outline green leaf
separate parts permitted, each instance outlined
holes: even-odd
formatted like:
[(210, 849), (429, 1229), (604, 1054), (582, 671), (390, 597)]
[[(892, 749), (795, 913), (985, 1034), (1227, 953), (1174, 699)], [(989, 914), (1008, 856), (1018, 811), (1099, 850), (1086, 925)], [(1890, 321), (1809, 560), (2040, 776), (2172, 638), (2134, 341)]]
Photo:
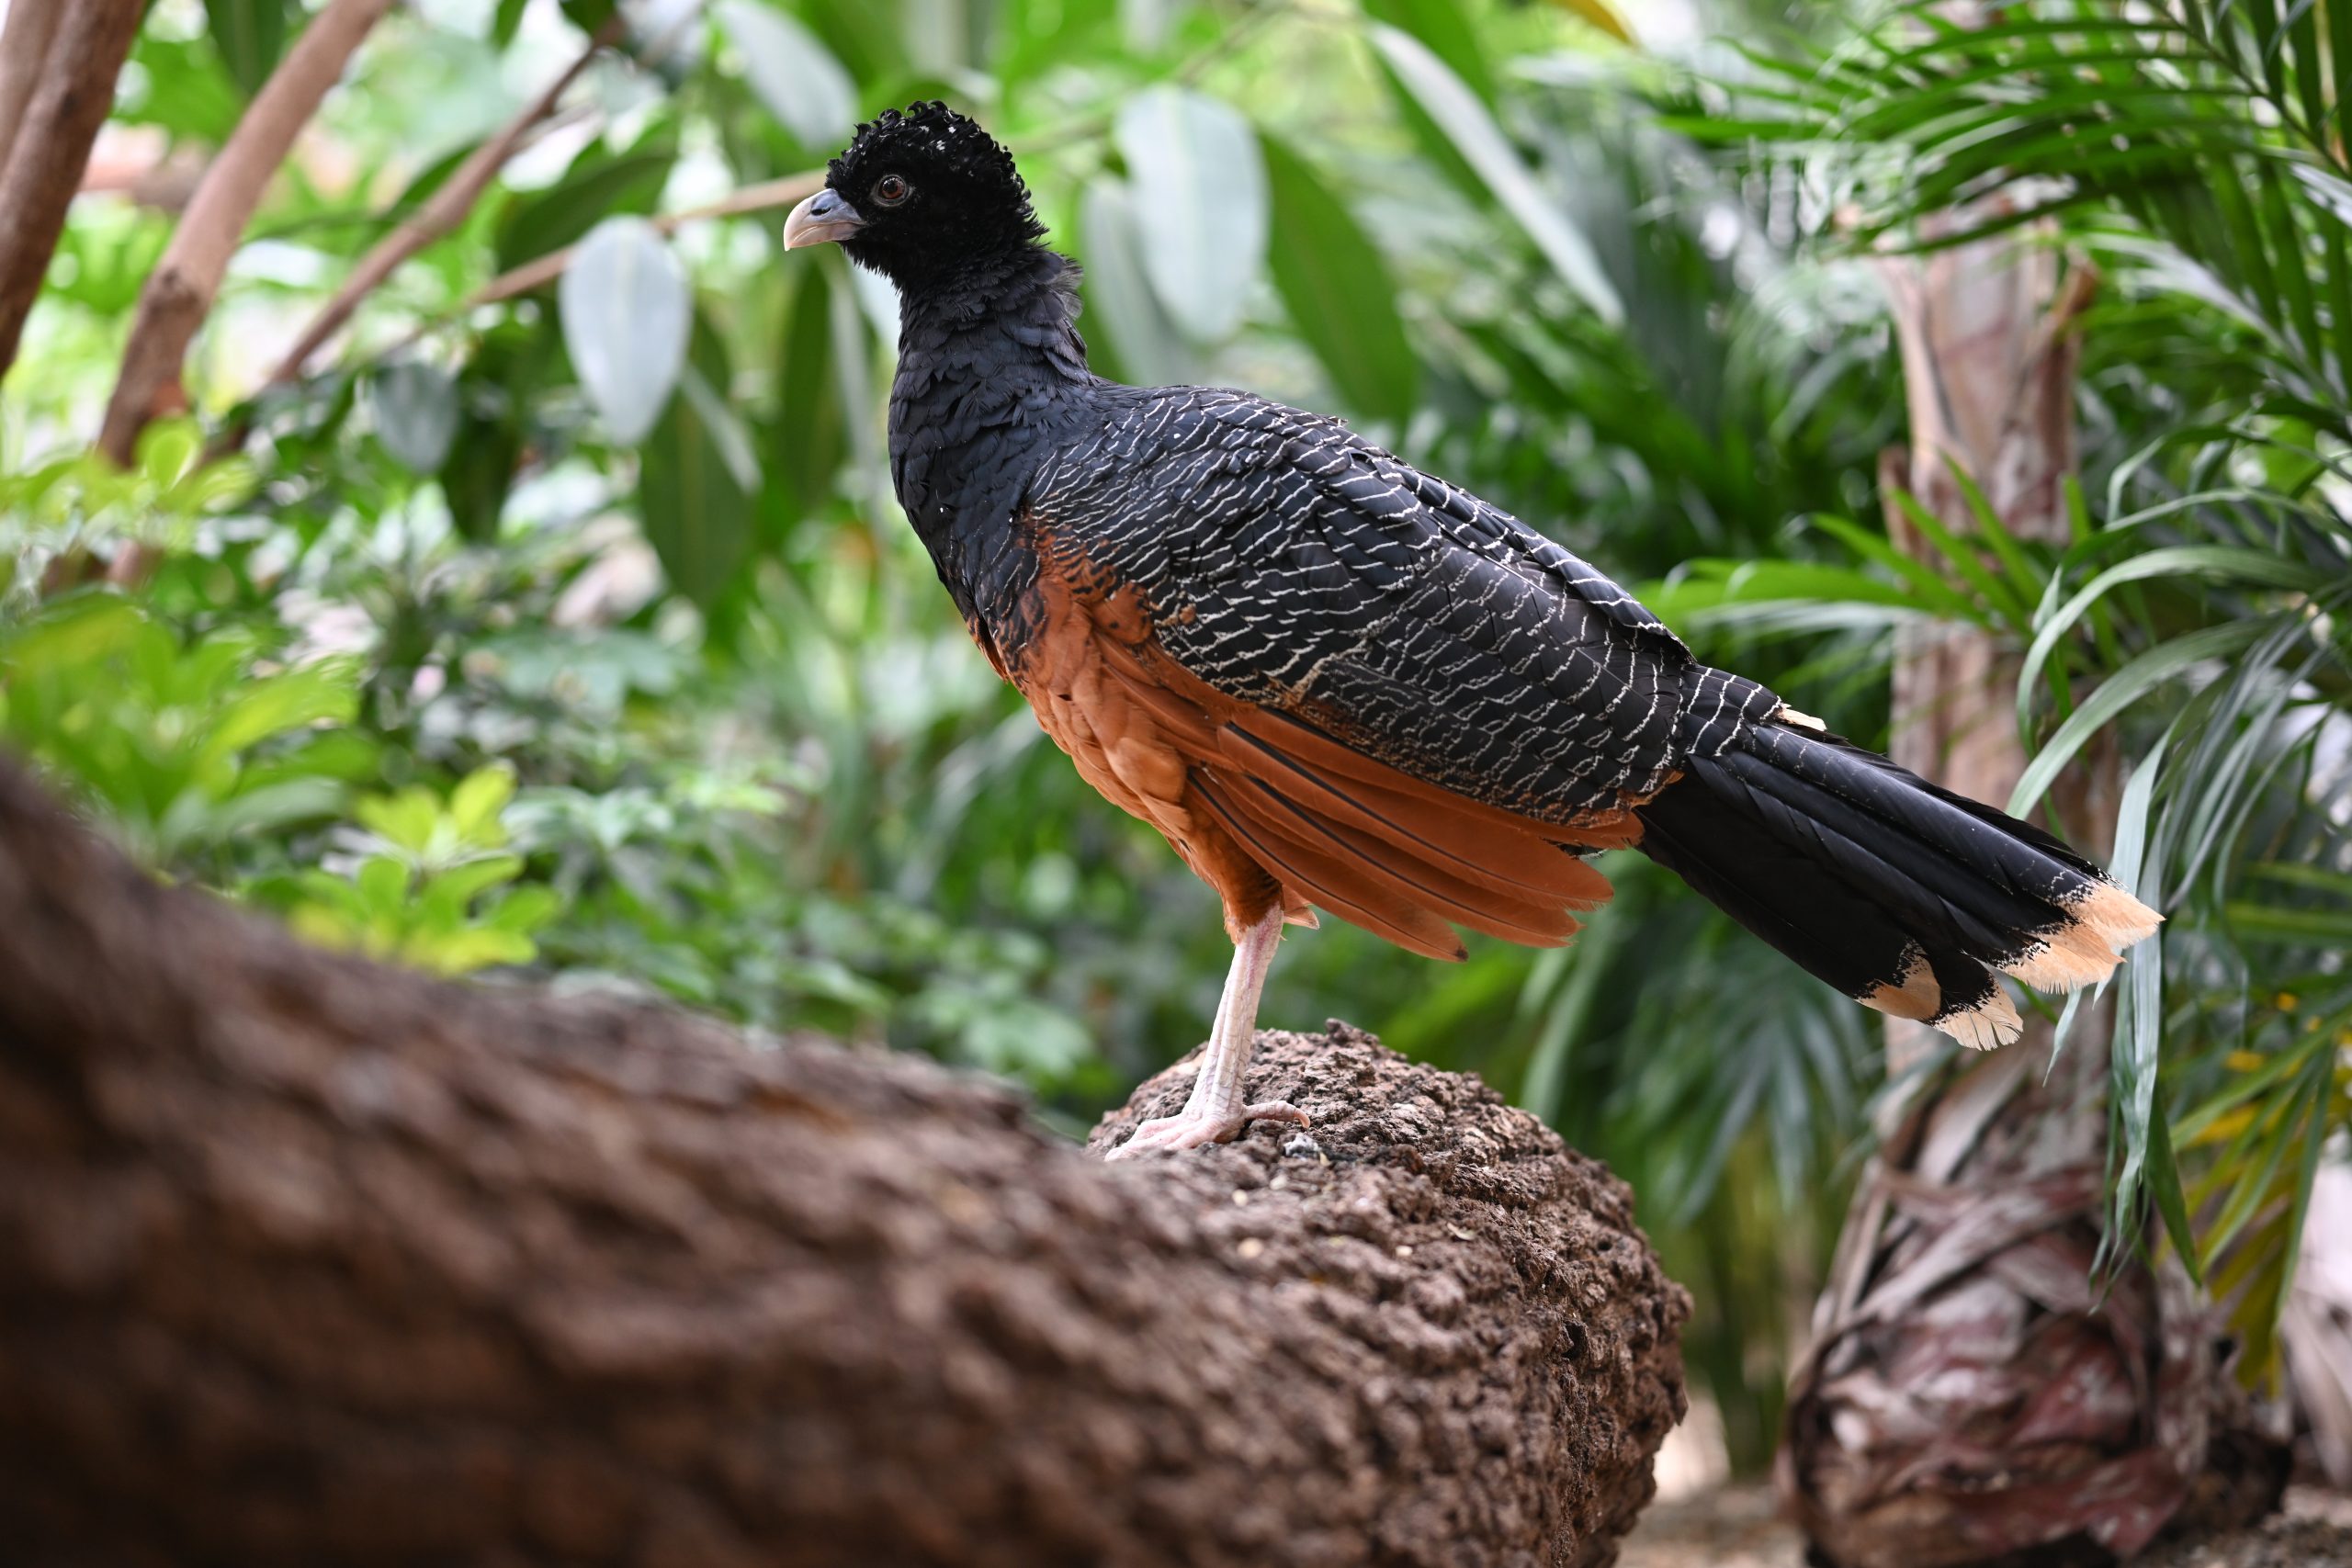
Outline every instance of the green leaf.
[(470, 901), (503, 883), (509, 882), (520, 875), (526, 866), (522, 857), (511, 854), (490, 855), (435, 873), (426, 884), (424, 897), (453, 919), (462, 920)]
[(2150, 1115), (2146, 1166), (2148, 1184), (2175, 1251), (2193, 1282), (2203, 1283), (2201, 1261), (2172, 1147), (2168, 1118), (2160, 1105)]
[(1080, 199), (1080, 226), (1085, 266), (1082, 288), (1089, 308), (1081, 324), (1098, 344), (1107, 336), (1112, 367), (1137, 385), (1179, 385), (1196, 379), (1199, 362), (1195, 353), (1160, 303), (1147, 276), (1133, 194), (1123, 181), (1103, 175), (1090, 182)]
[(461, 536), (479, 545), (497, 538), (504, 504), (522, 457), (523, 436), (512, 418), (487, 417), (469, 412), (460, 417), (438, 476), (455, 525)]
[(1221, 102), (1177, 86), (1160, 85), (1130, 97), (1117, 117), (1114, 134), (1128, 173), (1142, 270), (1170, 317), (1195, 341), (1214, 344), (1237, 327), (1265, 258), (1269, 224), (1266, 175), (1258, 141), (1245, 118)]
[(348, 723), (356, 715), (357, 705), (355, 673), (346, 662), (311, 664), (262, 679), (247, 681), (216, 716), (200, 753), (209, 761), (224, 760), (268, 738), (301, 727), (322, 722)]
[(1406, 334), (1385, 260), (1346, 208), (1296, 154), (1269, 136), (1261, 139), (1272, 199), (1272, 229), (1270, 260), (1273, 279), (1295, 324), (1324, 366), (1345, 400), (1356, 409), (1402, 425), (1419, 401), (1420, 367)]
[[(390, 915), (406, 902), (411, 880), (409, 869), (401, 861), (390, 856), (372, 856), (361, 864), (355, 879), (362, 908), (375, 915)], [(431, 808), (428, 799), (424, 809), (429, 814)]]
[(277, 62), (284, 48), (288, 24), (287, 0), (205, 0), (208, 31), (226, 70), (248, 99), (260, 90)]
[(559, 295), (564, 340), (581, 383), (616, 442), (630, 446), (643, 439), (670, 400), (684, 361), (692, 322), (691, 293), (684, 272), (657, 230), (639, 218), (605, 220), (580, 245), (561, 280)]
[(420, 786), (403, 790), (395, 795), (365, 797), (355, 806), (355, 815), (363, 825), (388, 843), (419, 860), (430, 852), (441, 818), (439, 805), (431, 791)]
[(218, 54), (207, 41), (165, 39), (148, 29), (135, 42), (130, 58), (142, 69), (145, 89), (142, 96), (116, 109), (114, 118), (123, 123), (156, 125), (175, 136), (218, 147), (232, 133), (246, 106)]
[(2101, 728), (2149, 692), (2202, 660), (2224, 659), (2254, 643), (2271, 627), (2266, 620), (2224, 623), (2184, 634), (2143, 653), (2116, 672), (2074, 712), (2030, 763), (2006, 807), (2011, 816), (2022, 817), (2030, 812), (2064, 767)]
[(705, 371), (722, 352), (716, 337), (706, 329), (698, 332), (695, 361), (684, 368), (682, 382), (687, 395), (675, 398), (642, 446), (639, 494), (644, 531), (674, 590), (707, 609), (721, 596), (746, 555), (751, 539), (757, 474), (746, 477), (738, 466), (749, 453), (739, 434), (730, 441), (721, 423), (730, 415)]
[(792, 16), (755, 0), (720, 0), (715, 12), (743, 56), (751, 85), (768, 109), (804, 147), (827, 149), (846, 139), (855, 125), (857, 101), (855, 85), (840, 62), (811, 31)]
[(2258, 551), (2225, 546), (2183, 546), (2152, 549), (2104, 570), (2039, 625), (2023, 663), (2018, 683), (2021, 723), (2042, 668), (2065, 636), (2091, 608), (2113, 590), (2127, 583), (2170, 577), (2186, 577), (2206, 585), (2233, 583), (2315, 593), (2328, 585), (2327, 576), (2299, 561)]
[(773, 449), (781, 481), (802, 516), (818, 510), (828, 498), (847, 449), (846, 413), (835, 386), (832, 320), (832, 283), (824, 266), (814, 265), (800, 267), (786, 314), (783, 350), (779, 357), (779, 392)]
[(1605, 321), (1616, 325), (1625, 318), (1623, 303), (1587, 240), (1569, 219), (1563, 204), (1531, 174), (1476, 94), (1419, 40), (1396, 28), (1374, 24), (1369, 33), (1382, 57), (1504, 208), (1515, 218), (1566, 283)]
[(379, 367), (368, 378), (368, 389), (377, 436), (391, 456), (413, 472), (428, 475), (440, 468), (448, 455), (459, 419), (455, 380), (444, 368), (420, 361), (405, 360)]
[(555, 185), (517, 203), (502, 227), (497, 246), (497, 267), (503, 272), (578, 242), (603, 220), (616, 215), (641, 215), (651, 212), (675, 161), (672, 151), (635, 152), (575, 167)]
[(466, 843), (490, 848), (504, 841), (504, 833), (497, 828), (498, 818), (514, 796), (517, 780), (511, 767), (495, 765), (476, 770), (462, 780), (451, 794), (448, 811), (452, 820)]
[(1366, 16), (1412, 37), (1421, 43), (1472, 91), (1491, 106), (1497, 99), (1496, 82), (1470, 17), (1456, 0), (1363, 0)]
[(483, 333), (458, 380), (459, 423), (438, 476), (457, 529), (469, 540), (484, 543), (497, 538), (505, 502), (522, 462), (526, 439), (523, 411), (549, 375), (556, 355), (558, 327), (552, 321), (527, 324), (511, 322)]

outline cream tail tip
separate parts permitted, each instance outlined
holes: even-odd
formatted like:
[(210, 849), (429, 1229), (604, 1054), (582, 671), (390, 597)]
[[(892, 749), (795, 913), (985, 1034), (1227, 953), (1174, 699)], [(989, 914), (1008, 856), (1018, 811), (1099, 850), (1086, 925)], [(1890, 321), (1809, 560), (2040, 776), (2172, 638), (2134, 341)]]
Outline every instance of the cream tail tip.
[(1986, 1051), (2016, 1040), (2023, 1031), (2020, 1017), (2007, 993), (1996, 986), (1988, 998), (1972, 1008), (1931, 1021), (1932, 1026), (1973, 1050)]

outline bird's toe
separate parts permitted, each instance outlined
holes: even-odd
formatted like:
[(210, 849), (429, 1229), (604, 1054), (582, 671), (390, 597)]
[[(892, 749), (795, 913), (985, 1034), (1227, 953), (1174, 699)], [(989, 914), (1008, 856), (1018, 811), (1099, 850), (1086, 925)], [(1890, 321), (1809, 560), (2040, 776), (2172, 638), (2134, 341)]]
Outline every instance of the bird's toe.
[(1156, 1118), (1141, 1123), (1128, 1141), (1108, 1152), (1105, 1158), (1114, 1160), (1159, 1152), (1176, 1152), (1235, 1139), (1252, 1120), (1275, 1121), (1304, 1126), (1310, 1121), (1304, 1112), (1285, 1102), (1272, 1101), (1250, 1105), (1225, 1115), (1187, 1111), (1170, 1117)]

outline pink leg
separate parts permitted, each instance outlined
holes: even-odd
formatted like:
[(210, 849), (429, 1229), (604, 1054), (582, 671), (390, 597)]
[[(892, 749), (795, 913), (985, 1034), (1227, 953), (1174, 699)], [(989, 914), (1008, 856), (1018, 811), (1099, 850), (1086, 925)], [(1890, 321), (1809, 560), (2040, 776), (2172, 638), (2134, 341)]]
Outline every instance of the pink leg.
[(1278, 905), (1245, 932), (1239, 941), (1206, 1049), (1187, 1102), (1178, 1115), (1144, 1122), (1129, 1141), (1112, 1150), (1106, 1157), (1115, 1160), (1154, 1151), (1176, 1151), (1235, 1138), (1252, 1119), (1266, 1119), (1306, 1124), (1308, 1118), (1295, 1108), (1280, 1101), (1244, 1105), (1241, 1084), (1253, 1043), (1256, 1016), (1264, 981), (1282, 935), (1283, 913)]

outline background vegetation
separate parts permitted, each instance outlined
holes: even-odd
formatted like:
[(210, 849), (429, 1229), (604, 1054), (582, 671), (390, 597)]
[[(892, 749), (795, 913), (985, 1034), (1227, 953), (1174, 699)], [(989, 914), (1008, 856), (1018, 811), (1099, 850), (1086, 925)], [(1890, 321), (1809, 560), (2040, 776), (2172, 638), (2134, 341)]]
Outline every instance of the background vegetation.
[[(887, 285), (776, 241), (786, 200), (872, 110), (944, 96), (1014, 145), (1057, 243), (1087, 264), (1085, 330), (1099, 369), (1125, 379), (1223, 381), (1338, 412), (1421, 465), (1479, 491), (1630, 581), (1691, 639), (1862, 741), (1885, 741), (1887, 640), (1900, 626), (1991, 626), (2030, 652), (2017, 712), (2041, 759), (2019, 805), (2103, 728), (2131, 760), (2119, 869), (2173, 915), (2160, 960), (2133, 964), (2115, 1042), (2119, 1215), (2153, 1202), (2264, 1341), (2326, 1133), (2347, 1120), (2352, 868), (2346, 822), (2352, 182), (2318, 7), (2054, 6), (1978, 33), (1820, 6), (1449, 0), (428, 0), (385, 16), (267, 190), (187, 367), (187, 413), (147, 424), (126, 468), (91, 451), (146, 282), (201, 169), (310, 17), (299, 0), (154, 0), (0, 407), (0, 731), (164, 871), (285, 916), (308, 935), (442, 970), (652, 991), (767, 1030), (823, 1029), (1017, 1077), (1073, 1132), (1202, 1033), (1228, 954), (1214, 903), (1150, 832), (1097, 800), (973, 651), (890, 497), (879, 446), (895, 317)], [(1290, 942), (1266, 998), (1272, 1025), (1347, 1016), (1410, 1053), (1482, 1074), (1633, 1180), (1671, 1270), (1701, 1301), (1691, 1355), (1743, 1465), (1770, 1453), (1785, 1362), (1833, 1234), (1879, 1073), (1874, 1023), (1634, 857), (1611, 857), (1619, 900), (1572, 952), (1537, 954), (1476, 938), (1464, 966), (1423, 964), (1339, 924)], [(1902, 380), (1866, 249), (1917, 242), (1920, 218), (2019, 175), (2102, 281), (2085, 334), (2084, 451), (2072, 548), (1958, 543), (1925, 568), (1885, 544), (1878, 454), (1902, 433)], [(371, 249), (418, 219), (508, 129), (521, 135), (482, 194), (283, 376), (276, 367)], [(596, 38), (613, 38), (545, 116), (530, 101)]]

